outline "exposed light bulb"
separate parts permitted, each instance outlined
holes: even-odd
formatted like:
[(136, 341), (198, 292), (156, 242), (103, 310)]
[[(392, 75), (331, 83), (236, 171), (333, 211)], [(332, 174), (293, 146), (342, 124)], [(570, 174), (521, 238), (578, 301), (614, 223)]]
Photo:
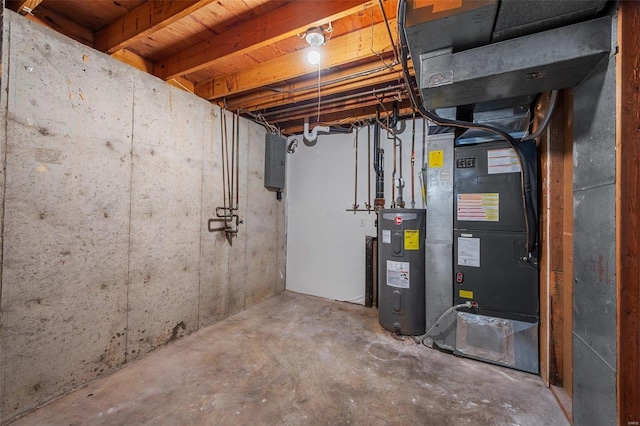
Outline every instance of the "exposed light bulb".
[(320, 53), (318, 49), (314, 47), (312, 47), (308, 50), (307, 55), (307, 60), (310, 64), (315, 65), (319, 64), (320, 62), (321, 57)]

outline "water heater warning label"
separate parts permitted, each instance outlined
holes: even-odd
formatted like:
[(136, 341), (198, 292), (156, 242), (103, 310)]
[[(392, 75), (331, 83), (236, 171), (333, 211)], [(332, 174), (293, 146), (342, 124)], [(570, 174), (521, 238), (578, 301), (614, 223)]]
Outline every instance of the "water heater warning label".
[(419, 250), (419, 230), (404, 230), (404, 250)]
[(387, 285), (393, 287), (410, 289), (410, 262), (399, 262), (391, 261), (387, 260)]

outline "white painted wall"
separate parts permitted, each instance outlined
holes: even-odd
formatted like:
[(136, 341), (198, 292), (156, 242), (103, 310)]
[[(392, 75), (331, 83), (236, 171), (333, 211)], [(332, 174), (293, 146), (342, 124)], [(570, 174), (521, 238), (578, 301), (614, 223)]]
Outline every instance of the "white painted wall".
[[(299, 142), (296, 152), (287, 156), (287, 174), (286, 195), (288, 212), (287, 245), (287, 290), (338, 300), (363, 304), (365, 285), (365, 236), (376, 236), (375, 220), (377, 216), (372, 212), (348, 212), (354, 201), (355, 132), (345, 135), (320, 135), (314, 146), (303, 143), (303, 136), (296, 136)], [(375, 173), (367, 157), (367, 127), (359, 129), (358, 176), (358, 203), (362, 209), (367, 201), (367, 169), (371, 168), (371, 204), (375, 197)], [(412, 124), (410, 119), (399, 137), (402, 141), (403, 176), (405, 180), (404, 196), (406, 207), (410, 207), (411, 195), (410, 165), (411, 155)], [(415, 194), (416, 208), (424, 208), (420, 190), (419, 174), (424, 164), (423, 154), (424, 134), (422, 120), (416, 119)], [(387, 139), (387, 132), (381, 129), (381, 142), (385, 152), (385, 192), (386, 208), (390, 207), (393, 164), (393, 141)], [(371, 146), (373, 150), (373, 127), (371, 127)], [(398, 168), (396, 176), (400, 175)]]

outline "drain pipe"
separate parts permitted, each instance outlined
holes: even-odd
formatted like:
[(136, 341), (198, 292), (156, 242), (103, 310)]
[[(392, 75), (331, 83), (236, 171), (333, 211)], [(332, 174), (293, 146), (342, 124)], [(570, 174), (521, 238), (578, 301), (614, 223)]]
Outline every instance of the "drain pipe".
[(384, 149), (381, 148), (380, 143), (380, 112), (378, 106), (376, 114), (376, 119), (374, 125), (374, 169), (376, 173), (376, 196), (374, 200), (374, 207), (376, 210), (385, 208), (384, 189)]
[(304, 122), (304, 131), (303, 135), (306, 141), (312, 142), (316, 140), (319, 132), (323, 132), (327, 133), (330, 131), (330, 127), (326, 126), (315, 126), (310, 132), (309, 125), (309, 119), (305, 117)]

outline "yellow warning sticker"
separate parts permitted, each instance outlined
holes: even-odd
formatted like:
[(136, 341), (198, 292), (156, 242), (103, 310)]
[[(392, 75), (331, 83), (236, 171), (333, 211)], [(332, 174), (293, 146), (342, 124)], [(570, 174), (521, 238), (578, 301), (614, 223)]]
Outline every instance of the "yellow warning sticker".
[(474, 295), (473, 296), (473, 291), (463, 290), (459, 290), (459, 295), (461, 298), (472, 299), (473, 299)]
[(404, 230), (404, 250), (419, 250), (419, 230)]
[(442, 168), (444, 165), (444, 150), (436, 150), (434, 151), (429, 151), (429, 167), (432, 168)]

